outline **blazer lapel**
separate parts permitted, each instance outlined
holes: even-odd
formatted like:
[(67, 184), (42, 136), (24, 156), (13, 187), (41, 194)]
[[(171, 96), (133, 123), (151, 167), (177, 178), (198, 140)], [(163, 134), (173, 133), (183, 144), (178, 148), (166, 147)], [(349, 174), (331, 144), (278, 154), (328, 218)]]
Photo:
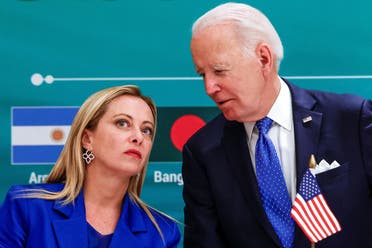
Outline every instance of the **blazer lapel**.
[(281, 243), (266, 216), (266, 214), (263, 208), (258, 187), (256, 176), (254, 172), (253, 167), (249, 153), (244, 125), (240, 123), (227, 121), (224, 131), (223, 143), (227, 156), (227, 160), (241, 189), (246, 198), (247, 204), (251, 209), (252, 212), (256, 213), (255, 216), (260, 226), (261, 224), (268, 234), (275, 242), (279, 247)]
[(59, 247), (63, 248), (67, 248), (76, 247), (83, 248), (87, 247), (88, 240), (86, 220), (85, 213), (85, 209), (82, 192), (81, 191), (76, 199), (74, 204), (71, 203), (66, 205), (62, 205), (60, 201), (56, 201), (54, 207), (54, 211), (58, 212), (63, 218), (52, 221), (53, 228), (56, 236)]
[(148, 231), (146, 227), (145, 221), (140, 208), (135, 202), (131, 200), (127, 193), (123, 202), (122, 212), (115, 231), (110, 244), (110, 248), (123, 247), (124, 242), (126, 247), (137, 247), (139, 248), (144, 246), (144, 242), (135, 234)]
[[(86, 248), (88, 243), (88, 237), (84, 201), (82, 191), (77, 198), (74, 204), (62, 205), (61, 202), (57, 201), (54, 206), (54, 211), (58, 212), (63, 218), (55, 220), (52, 223), (55, 234), (57, 238), (57, 242), (60, 248), (72, 248), (70, 247)], [(123, 246), (123, 242), (125, 242), (125, 246), (132, 247), (143, 247), (143, 241), (136, 236), (136, 233), (147, 232), (145, 221), (139, 206), (130, 200), (129, 196), (126, 196), (123, 202), (123, 209), (119, 220), (110, 244), (110, 247), (114, 248)]]

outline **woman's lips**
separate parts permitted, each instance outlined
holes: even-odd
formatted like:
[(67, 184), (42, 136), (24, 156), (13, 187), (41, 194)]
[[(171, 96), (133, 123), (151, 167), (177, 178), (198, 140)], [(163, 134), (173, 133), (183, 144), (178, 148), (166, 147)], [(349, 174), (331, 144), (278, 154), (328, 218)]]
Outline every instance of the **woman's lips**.
[(142, 158), (142, 154), (137, 150), (133, 149), (130, 149), (124, 152), (126, 155), (127, 155), (140, 159)]

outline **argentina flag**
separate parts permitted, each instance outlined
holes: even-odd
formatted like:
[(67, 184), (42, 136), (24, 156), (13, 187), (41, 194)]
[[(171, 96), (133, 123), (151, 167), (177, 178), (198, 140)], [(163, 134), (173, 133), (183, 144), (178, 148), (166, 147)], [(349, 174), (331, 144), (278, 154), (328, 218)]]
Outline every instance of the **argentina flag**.
[(78, 110), (78, 107), (12, 107), (11, 112), (12, 117), (11, 136), (11, 153), (11, 164), (51, 164), (55, 163), (64, 145), (74, 117)]

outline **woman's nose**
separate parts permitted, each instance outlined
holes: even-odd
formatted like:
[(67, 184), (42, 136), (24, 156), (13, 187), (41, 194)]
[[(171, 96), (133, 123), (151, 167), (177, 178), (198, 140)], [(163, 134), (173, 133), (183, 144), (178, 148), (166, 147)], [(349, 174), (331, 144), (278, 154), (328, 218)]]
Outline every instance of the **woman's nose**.
[(132, 131), (132, 133), (130, 137), (130, 140), (132, 143), (141, 144), (144, 138), (143, 135), (142, 131), (136, 128), (135, 127)]

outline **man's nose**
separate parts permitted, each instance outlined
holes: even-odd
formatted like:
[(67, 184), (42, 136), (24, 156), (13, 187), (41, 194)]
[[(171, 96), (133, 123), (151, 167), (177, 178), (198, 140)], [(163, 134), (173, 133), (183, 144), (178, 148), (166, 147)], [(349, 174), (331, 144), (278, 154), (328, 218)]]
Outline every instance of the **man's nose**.
[(220, 88), (217, 81), (213, 78), (211, 77), (207, 77), (207, 75), (204, 79), (205, 88), (206, 94), (210, 96), (214, 94), (220, 90)]

